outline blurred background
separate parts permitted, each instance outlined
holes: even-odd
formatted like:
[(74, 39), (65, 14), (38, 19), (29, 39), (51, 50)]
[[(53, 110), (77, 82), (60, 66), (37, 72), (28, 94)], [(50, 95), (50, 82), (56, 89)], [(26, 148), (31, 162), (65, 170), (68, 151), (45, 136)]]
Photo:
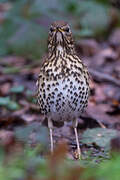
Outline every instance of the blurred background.
[[(1, 0), (0, 3), (0, 47), (0, 56), (2, 57), (8, 55), (16, 55), (23, 56), (27, 58), (32, 58), (36, 59), (40, 57), (46, 49), (46, 42), (48, 30), (50, 23), (56, 20), (65, 20), (71, 25), (75, 39), (78, 41), (82, 38), (89, 38), (93, 37), (98, 40), (104, 40), (109, 37), (110, 33), (115, 29), (113, 28), (119, 27), (120, 22), (119, 17), (120, 16), (119, 11), (119, 1), (107, 0), (84, 0), (86, 1), (78, 0), (80, 1), (74, 0), (60, 0), (62, 1), (54, 0), (49, 1), (33, 0)], [(118, 9), (115, 8), (117, 5)]]
[[(110, 141), (116, 133), (119, 135), (120, 125), (120, 0), (114, 0), (45, 0), (0, 0), (0, 130), (0, 158), (4, 159), (4, 153), (8, 161), (11, 156), (11, 152), (21, 151), (24, 155), (17, 165), (13, 162), (12, 166), (14, 171), (9, 171), (12, 177), (6, 175), (6, 171), (0, 163), (0, 169), (2, 172), (1, 179), (9, 180), (13, 180), (13, 177), (18, 178), (29, 179), (28, 175), (23, 178), (22, 174), (28, 173), (25, 168), (30, 168), (30, 172), (32, 173), (30, 161), (34, 159), (34, 163), (32, 167), (35, 171), (38, 164), (43, 168), (40, 172), (45, 176), (49, 174), (49, 170), (46, 167), (46, 161), (40, 158), (37, 162), (38, 157), (37, 155), (41, 153), (42, 155), (48, 152), (48, 144), (49, 140), (47, 127), (39, 126), (45, 124), (39, 111), (39, 107), (37, 106), (35, 94), (36, 92), (36, 81), (40, 70), (41, 58), (47, 51), (47, 40), (50, 23), (56, 20), (63, 20), (68, 22), (71, 27), (75, 41), (75, 47), (78, 55), (88, 67), (91, 79), (91, 95), (88, 107), (86, 111), (81, 117), (78, 127), (81, 143), (85, 160), (92, 161), (99, 161), (109, 158), (110, 145), (102, 142)], [(69, 155), (70, 159), (75, 159), (74, 154), (76, 147), (74, 135), (70, 124), (65, 124), (62, 128), (59, 122), (55, 122), (54, 126), (59, 127), (54, 129), (55, 143), (57, 143), (61, 137), (70, 145)], [(100, 127), (98, 122), (102, 122), (107, 127), (112, 129), (108, 132), (96, 128)], [(64, 157), (65, 148), (61, 146), (61, 150), (56, 152), (55, 156), (61, 156), (60, 152), (63, 152)], [(95, 134), (99, 134), (104, 133), (103, 138), (99, 140), (95, 138)], [(27, 146), (28, 142), (33, 146), (37, 146), (37, 150), (32, 150)], [(22, 140), (25, 144), (16, 145), (16, 139)], [(42, 154), (41, 152), (41, 145), (39, 149), (38, 144), (43, 144)], [(93, 154), (91, 155), (86, 153), (90, 150)], [(115, 179), (115, 177), (110, 177), (107, 179), (111, 180)], [(86, 128), (92, 128), (92, 131), (87, 131)], [(32, 134), (32, 137), (30, 132), (36, 132), (36, 135)], [(110, 165), (108, 172), (112, 169)], [(51, 163), (55, 162), (52, 158)], [(25, 154), (22, 152), (25, 148)], [(29, 163), (26, 166), (25, 162)], [(109, 174), (106, 173), (107, 178)], [(118, 180), (120, 179), (117, 175)], [(25, 155), (27, 159), (24, 158)]]

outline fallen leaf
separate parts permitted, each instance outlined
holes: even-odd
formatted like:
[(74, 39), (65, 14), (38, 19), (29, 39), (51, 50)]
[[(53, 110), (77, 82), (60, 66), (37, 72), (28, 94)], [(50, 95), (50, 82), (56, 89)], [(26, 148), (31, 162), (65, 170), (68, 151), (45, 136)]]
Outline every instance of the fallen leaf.
[(100, 128), (95, 128), (93, 129), (88, 129), (82, 134), (82, 138), (81, 142), (85, 144), (88, 144), (89, 145), (94, 143), (99, 146), (99, 147), (110, 148), (110, 140), (116, 136), (117, 136), (117, 131), (112, 129), (110, 129), (104, 128), (106, 129)]

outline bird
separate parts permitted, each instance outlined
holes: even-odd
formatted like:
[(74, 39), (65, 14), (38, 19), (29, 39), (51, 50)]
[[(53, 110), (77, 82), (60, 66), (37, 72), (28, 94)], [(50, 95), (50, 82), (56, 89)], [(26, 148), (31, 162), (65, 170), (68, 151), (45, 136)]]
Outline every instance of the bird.
[(79, 143), (77, 128), (78, 124), (78, 119), (83, 111), (87, 106), (90, 92), (89, 81), (89, 73), (87, 68), (82, 61), (77, 55), (75, 50), (75, 46), (73, 36), (70, 27), (67, 22), (63, 21), (56, 21), (51, 24), (49, 31), (48, 38), (48, 50), (46, 54), (42, 60), (43, 62), (40, 68), (40, 72), (37, 81), (37, 99), (40, 109), (40, 113), (44, 115), (47, 118), (50, 137), (50, 148), (53, 153), (53, 121), (57, 121), (61, 122), (70, 121), (72, 122), (72, 126), (74, 130), (76, 141), (78, 158), (81, 159), (81, 151)]

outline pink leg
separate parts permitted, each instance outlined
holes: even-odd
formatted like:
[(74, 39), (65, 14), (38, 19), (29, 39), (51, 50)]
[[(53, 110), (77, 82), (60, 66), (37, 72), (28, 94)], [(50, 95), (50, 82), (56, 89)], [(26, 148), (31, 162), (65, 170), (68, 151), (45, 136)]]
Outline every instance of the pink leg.
[(48, 118), (48, 125), (50, 136), (50, 145), (51, 153), (53, 153), (53, 132), (52, 134), (53, 130), (53, 124), (51, 118)]

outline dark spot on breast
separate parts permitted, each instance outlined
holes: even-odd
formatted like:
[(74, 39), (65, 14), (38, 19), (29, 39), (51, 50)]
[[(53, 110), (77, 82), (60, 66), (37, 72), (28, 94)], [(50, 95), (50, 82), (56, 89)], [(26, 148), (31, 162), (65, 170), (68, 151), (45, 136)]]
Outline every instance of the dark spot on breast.
[(45, 105), (45, 109), (47, 109), (47, 105)]
[(39, 98), (41, 98), (41, 94), (39, 94)]
[(57, 81), (57, 76), (53, 76), (54, 81)]
[(75, 97), (73, 100), (73, 103), (75, 103), (76, 99)]
[(47, 100), (50, 100), (50, 97), (48, 95)]
[(45, 79), (45, 77), (43, 77), (42, 80), (43, 82)]
[(78, 78), (76, 76), (75, 81), (78, 81)]
[(61, 93), (58, 93), (57, 97), (61, 97)]
[(55, 92), (52, 92), (52, 95), (55, 95)]
[(73, 90), (76, 90), (77, 89), (75, 85), (73, 88)]
[(56, 81), (56, 85), (59, 85), (58, 81), (57, 83)]
[(78, 69), (78, 71), (79, 69), (81, 73), (82, 71), (82, 70), (79, 66)]
[(54, 104), (54, 101), (50, 101), (50, 104)]
[(63, 88), (63, 90), (67, 89), (68, 85), (65, 85)]
[[(77, 106), (77, 102), (74, 102), (75, 106)], [(74, 108), (74, 110), (75, 110), (75, 109)]]
[(88, 100), (85, 100), (85, 104), (89, 103), (88, 102)]
[(44, 100), (46, 97), (45, 92), (43, 95)]
[(74, 65), (74, 66), (77, 70), (77, 65), (75, 64)]
[(42, 78), (42, 75), (37, 76), (40, 78)]
[(78, 95), (75, 91), (74, 95), (77, 97)]
[(51, 97), (51, 93), (48, 94), (49, 98)]
[(76, 77), (76, 74), (74, 72), (73, 77)]
[(56, 91), (58, 91), (58, 88), (53, 89)]
[(51, 99), (54, 99), (54, 95), (51, 95)]
[(55, 69), (56, 72), (58, 70), (58, 66), (56, 66)]
[(60, 106), (59, 105), (58, 101), (56, 104), (56, 107)]

